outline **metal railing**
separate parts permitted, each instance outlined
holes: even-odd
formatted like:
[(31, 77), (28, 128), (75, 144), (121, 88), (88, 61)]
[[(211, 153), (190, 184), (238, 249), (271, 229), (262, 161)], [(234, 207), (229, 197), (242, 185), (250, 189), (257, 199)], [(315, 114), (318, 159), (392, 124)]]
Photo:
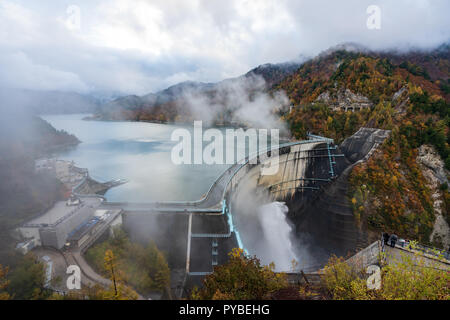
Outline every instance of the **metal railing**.
[[(405, 245), (400, 245), (398, 239), (395, 243), (395, 248), (399, 248), (404, 249), (410, 251), (415, 250), (421, 252), (421, 253), (433, 256), (437, 258), (441, 257), (448, 261), (445, 263), (450, 263), (450, 251), (438, 249), (437, 248), (415, 243), (414, 246), (411, 246), (411, 241), (405, 239), (401, 239), (405, 241)], [(381, 235), (381, 248), (382, 252), (386, 252), (385, 250), (387, 244), (385, 243), (383, 235)]]

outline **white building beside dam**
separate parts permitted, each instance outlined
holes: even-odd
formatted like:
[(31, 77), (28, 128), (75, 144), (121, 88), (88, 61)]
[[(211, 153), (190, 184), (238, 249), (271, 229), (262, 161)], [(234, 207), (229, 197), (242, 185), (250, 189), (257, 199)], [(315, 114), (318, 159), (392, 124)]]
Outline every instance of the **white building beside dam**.
[(59, 249), (63, 248), (68, 240), (83, 229), (83, 235), (92, 235), (91, 228), (97, 227), (93, 220), (102, 220), (98, 217), (105, 215), (120, 215), (120, 212), (103, 212), (106, 210), (99, 210), (98, 208), (102, 202), (102, 198), (84, 198), (79, 201), (59, 201), (49, 210), (43, 214), (29, 221), (22, 226), (18, 228), (18, 230), (28, 248), (36, 246), (47, 246)]

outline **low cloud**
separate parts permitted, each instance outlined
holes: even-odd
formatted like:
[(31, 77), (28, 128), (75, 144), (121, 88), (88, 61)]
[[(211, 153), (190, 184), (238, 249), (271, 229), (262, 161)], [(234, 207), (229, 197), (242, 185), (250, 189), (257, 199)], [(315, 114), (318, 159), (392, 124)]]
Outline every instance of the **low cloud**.
[(286, 129), (284, 124), (276, 114), (277, 111), (288, 106), (289, 100), (283, 91), (279, 91), (269, 94), (264, 91), (266, 84), (265, 80), (260, 76), (253, 75), (246, 77), (241, 77), (220, 82), (209, 90), (189, 90), (182, 95), (180, 108), (188, 108), (194, 119), (199, 120), (203, 120), (208, 125), (215, 121), (233, 122), (241, 124), (247, 124), (252, 127), (261, 128), (277, 128), (282, 130)]
[(0, 64), (2, 72), (2, 76), (0, 76), (0, 87), (9, 87), (36, 90), (52, 90), (67, 91), (88, 92), (88, 87), (83, 83), (78, 75), (74, 73), (66, 71), (54, 69), (47, 65), (42, 65), (34, 63), (24, 52), (14, 52), (0, 54)]
[[(0, 6), (0, 86), (47, 90), (72, 90), (80, 92), (105, 92), (117, 94), (143, 94), (157, 91), (183, 80), (214, 82), (240, 75), (261, 64), (269, 62), (275, 63), (297, 59), (299, 55), (311, 56), (342, 42), (356, 42), (373, 49), (386, 49), (429, 48), (449, 40), (450, 21), (447, 16), (450, 6), (447, 0), (352, 0), (342, 1), (320, 0), (314, 1), (264, 0), (246, 1), (234, 0), (226, 2), (205, 0), (191, 1), (98, 0), (94, 1), (48, 1), (2, 0)], [(378, 5), (381, 10), (381, 30), (369, 30), (366, 26), (367, 15), (366, 10), (369, 5)], [(74, 3), (80, 10), (80, 28), (69, 28), (67, 22), (73, 12), (66, 9)]]

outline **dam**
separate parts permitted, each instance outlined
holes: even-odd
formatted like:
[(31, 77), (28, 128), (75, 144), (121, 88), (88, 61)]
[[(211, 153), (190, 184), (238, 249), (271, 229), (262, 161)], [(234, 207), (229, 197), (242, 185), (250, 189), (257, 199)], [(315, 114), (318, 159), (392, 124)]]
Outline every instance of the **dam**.
[[(169, 266), (172, 271), (172, 289), (181, 297), (184, 290), (200, 283), (204, 276), (210, 274), (215, 266), (226, 263), (231, 248), (239, 247), (251, 255), (265, 249), (257, 247), (264, 229), (258, 218), (258, 207), (275, 202), (284, 203), (287, 207), (287, 223), (291, 228), (289, 240), (297, 254), (308, 257), (300, 260), (301, 270), (312, 271), (321, 268), (332, 254), (345, 255), (368, 245), (367, 234), (355, 225), (350, 201), (347, 196), (348, 176), (353, 166), (369, 157), (373, 152), (389, 135), (389, 131), (367, 128), (361, 128), (358, 132), (345, 140), (338, 146), (330, 139), (309, 134), (307, 140), (280, 145), (277, 152), (270, 150), (248, 157), (241, 163), (233, 165), (219, 176), (202, 199), (195, 201), (172, 201), (143, 203), (113, 202), (103, 201), (101, 209), (123, 209), (124, 228), (133, 230), (131, 237), (138, 241), (154, 240), (159, 248), (167, 253)], [(261, 175), (262, 168), (276, 156), (280, 166), (274, 175)], [(258, 157), (259, 162), (250, 161), (253, 157)]]

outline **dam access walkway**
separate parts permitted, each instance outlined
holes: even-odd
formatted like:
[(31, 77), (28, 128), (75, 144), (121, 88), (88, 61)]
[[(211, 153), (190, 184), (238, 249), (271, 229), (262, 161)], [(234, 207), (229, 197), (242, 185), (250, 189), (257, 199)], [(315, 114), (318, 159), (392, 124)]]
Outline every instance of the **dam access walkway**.
[(230, 178), (236, 171), (239, 168), (240, 164), (234, 164), (218, 177), (203, 198), (193, 201), (175, 201), (153, 202), (142, 203), (134, 202), (113, 202), (105, 201), (100, 208), (109, 210), (115, 208), (119, 208), (125, 211), (150, 211), (167, 212), (180, 213), (184, 212), (211, 213), (222, 213), (222, 207), (221, 202), (223, 195), (223, 193)]

